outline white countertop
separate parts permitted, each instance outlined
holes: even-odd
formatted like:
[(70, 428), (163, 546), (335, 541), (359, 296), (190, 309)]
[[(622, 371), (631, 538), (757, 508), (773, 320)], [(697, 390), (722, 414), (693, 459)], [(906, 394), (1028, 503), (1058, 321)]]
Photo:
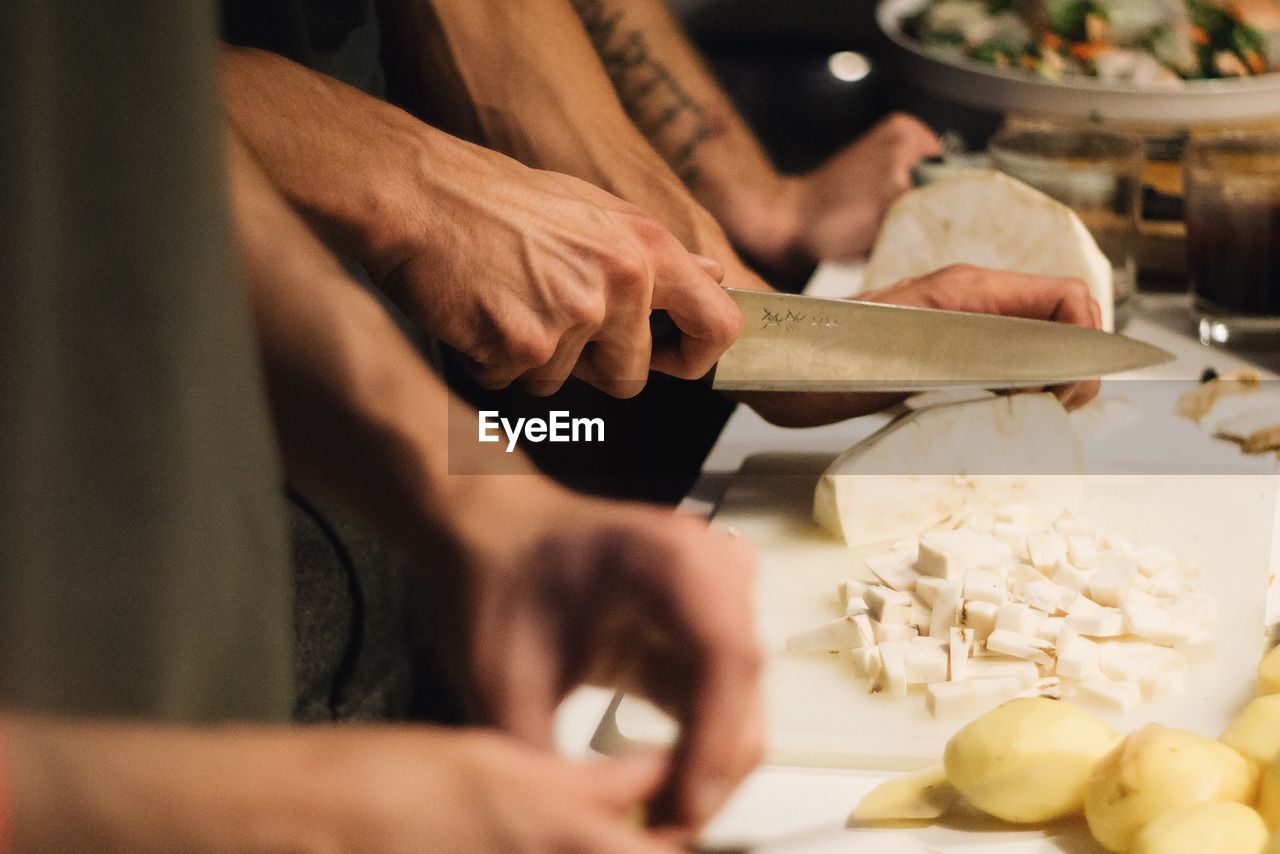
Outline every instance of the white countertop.
[[(1058, 835), (993, 828), (978, 832), (937, 827), (907, 831), (841, 831), (847, 815), (868, 790), (891, 775), (881, 772), (764, 766), (754, 771), (703, 836), (708, 845), (751, 843), (756, 851), (819, 852), (856, 850), (860, 852), (995, 852), (1011, 854), (1027, 852), (1102, 852), (1082, 831), (1069, 829)], [(730, 479), (747, 456), (766, 451), (843, 451), (884, 423), (884, 416), (870, 416), (824, 427), (795, 430), (772, 426), (742, 405), (733, 414), (705, 462), (700, 477), (680, 510), (710, 516)], [(1193, 339), (1184, 296), (1140, 296), (1138, 310), (1124, 333), (1175, 353), (1175, 361), (1132, 377), (1182, 379), (1197, 378), (1208, 365), (1223, 373), (1247, 364), (1231, 355), (1204, 347)], [(599, 689), (581, 689), (565, 701), (557, 715), (557, 746), (569, 756), (591, 756), (589, 744), (609, 704), (613, 692)], [(856, 292), (861, 270), (859, 266), (825, 267), (816, 274), (807, 292), (817, 296), (841, 297)], [(1280, 356), (1272, 352), (1262, 365)]]

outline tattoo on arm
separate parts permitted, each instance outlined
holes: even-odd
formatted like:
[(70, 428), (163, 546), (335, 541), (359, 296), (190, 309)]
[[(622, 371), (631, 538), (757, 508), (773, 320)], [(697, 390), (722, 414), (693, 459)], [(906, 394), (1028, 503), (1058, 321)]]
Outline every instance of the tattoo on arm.
[(637, 126), (664, 155), (675, 171), (687, 181), (693, 176), (695, 152), (701, 144), (719, 133), (702, 106), (694, 100), (665, 65), (653, 55), (644, 33), (638, 29), (628, 29), (623, 21), (624, 14), (621, 9), (611, 9), (605, 0), (572, 0), (572, 5), (579, 16), (625, 109)]

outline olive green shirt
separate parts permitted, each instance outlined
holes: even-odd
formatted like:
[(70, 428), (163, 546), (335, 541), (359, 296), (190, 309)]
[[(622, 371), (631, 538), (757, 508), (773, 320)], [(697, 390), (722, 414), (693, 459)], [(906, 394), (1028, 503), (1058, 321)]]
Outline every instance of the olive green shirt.
[(221, 120), (214, 77), (216, 19), (211, 4), (150, 0), (41, 0), (9, 5), (0, 32), (0, 469), (0, 707), (56, 713), (143, 716), (186, 721), (287, 718), (291, 702), (291, 589), (281, 487), (246, 297), (236, 269), (224, 187)]

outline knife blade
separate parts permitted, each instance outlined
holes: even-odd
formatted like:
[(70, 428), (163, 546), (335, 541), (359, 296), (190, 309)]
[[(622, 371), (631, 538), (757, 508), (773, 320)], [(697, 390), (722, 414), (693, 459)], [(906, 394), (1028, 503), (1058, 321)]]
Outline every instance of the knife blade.
[(721, 357), (713, 372), (713, 388), (728, 391), (916, 391), (942, 387), (1027, 388), (1065, 383), (1152, 366), (1174, 359), (1167, 351), (1121, 335), (1055, 322), (726, 288), (744, 315), (743, 334)]

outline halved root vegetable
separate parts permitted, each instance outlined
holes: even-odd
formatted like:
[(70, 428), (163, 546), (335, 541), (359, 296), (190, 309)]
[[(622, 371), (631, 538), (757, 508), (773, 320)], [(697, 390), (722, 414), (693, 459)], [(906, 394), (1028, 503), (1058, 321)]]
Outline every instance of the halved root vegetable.
[(815, 491), (814, 518), (821, 527), (851, 546), (915, 536), (954, 515), (1022, 503), (1035, 507), (1045, 519), (1053, 519), (1078, 503), (1082, 488), (1083, 451), (1065, 410), (1051, 394), (1022, 394), (937, 406), (903, 415), (836, 459), (822, 476)]
[(1257, 791), (1258, 771), (1253, 762), (1225, 745), (1192, 732), (1151, 724), (1128, 736), (1095, 765), (1084, 794), (1085, 815), (1094, 838), (1111, 852), (1128, 852), (1140, 828), (1163, 814), (1213, 800), (1252, 803)]
[(1057, 819), (1081, 811), (1085, 785), (1094, 764), (1114, 746), (1119, 737), (1108, 726), (1081, 709), (1045, 698), (1020, 698), (1005, 703), (965, 726), (947, 743), (944, 756), (947, 779), (974, 806), (998, 818), (1015, 823), (1035, 823)]
[(1272, 831), (1280, 835), (1280, 760), (1269, 765), (1263, 772), (1259, 789), (1258, 810), (1267, 826)]
[(1280, 694), (1280, 646), (1277, 646), (1264, 656), (1258, 667), (1257, 691), (1259, 696)]
[(1257, 698), (1249, 703), (1223, 733), (1219, 740), (1262, 766), (1267, 765), (1280, 758), (1280, 693)]
[(1207, 802), (1186, 809), (1163, 814), (1146, 825), (1136, 836), (1131, 854), (1259, 854), (1267, 842), (1267, 830), (1258, 814), (1247, 806), (1233, 802)]
[(884, 782), (867, 794), (849, 817), (849, 826), (862, 826), (937, 819), (948, 811), (958, 799), (958, 793), (947, 780), (944, 767), (940, 765)]

